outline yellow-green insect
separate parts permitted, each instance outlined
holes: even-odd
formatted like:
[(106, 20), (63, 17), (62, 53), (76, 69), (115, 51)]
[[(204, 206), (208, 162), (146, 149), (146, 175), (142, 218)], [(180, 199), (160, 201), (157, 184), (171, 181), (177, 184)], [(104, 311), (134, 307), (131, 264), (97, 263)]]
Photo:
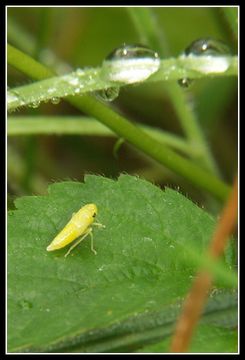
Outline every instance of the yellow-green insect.
[(99, 227), (104, 227), (104, 225), (94, 222), (95, 217), (98, 211), (96, 204), (87, 204), (81, 208), (78, 212), (73, 214), (71, 219), (66, 225), (58, 234), (53, 240), (47, 248), (47, 251), (53, 251), (64, 247), (72, 242), (79, 237), (78, 241), (73, 244), (65, 255), (65, 257), (68, 256), (72, 249), (73, 249), (83, 240), (90, 234), (91, 240), (91, 249), (96, 255), (97, 253), (93, 246), (93, 242), (92, 225), (101, 226)]

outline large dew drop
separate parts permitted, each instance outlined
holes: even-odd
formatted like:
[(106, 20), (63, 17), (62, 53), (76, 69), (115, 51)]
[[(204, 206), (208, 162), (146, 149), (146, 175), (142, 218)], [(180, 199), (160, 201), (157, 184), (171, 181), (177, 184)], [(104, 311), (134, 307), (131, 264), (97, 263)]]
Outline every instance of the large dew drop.
[(196, 55), (194, 56), (206, 55), (219, 56), (226, 55), (230, 54), (230, 50), (229, 48), (224, 42), (210, 38), (205, 38), (207, 39), (200, 39), (196, 40), (189, 45), (185, 50), (185, 55)]
[(124, 45), (116, 49), (111, 53), (107, 57), (104, 61), (102, 65), (102, 75), (106, 80), (123, 84), (129, 84), (146, 80), (150, 76), (158, 70), (160, 66), (160, 60), (158, 54), (154, 51), (144, 46), (140, 45)]
[[(205, 38), (203, 39), (199, 39), (192, 42), (185, 50), (183, 56), (191, 57), (193, 58), (197, 57), (202, 56), (203, 61), (198, 62), (195, 69), (194, 64), (192, 64), (192, 70), (196, 70), (205, 73), (219, 73), (223, 72), (227, 70), (230, 64), (226, 57), (230, 54), (230, 50), (228, 46), (224, 42), (210, 38)], [(178, 80), (179, 85), (183, 87), (188, 87), (192, 82), (190, 78), (186, 78)]]

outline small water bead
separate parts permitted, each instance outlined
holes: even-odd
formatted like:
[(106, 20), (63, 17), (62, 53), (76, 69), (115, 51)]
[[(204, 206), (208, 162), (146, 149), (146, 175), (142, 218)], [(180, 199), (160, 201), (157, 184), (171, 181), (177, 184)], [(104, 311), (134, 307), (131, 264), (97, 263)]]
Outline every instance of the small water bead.
[(84, 84), (80, 84), (75, 88), (74, 93), (76, 94), (80, 94), (84, 86), (82, 85)]
[[(223, 72), (227, 70), (229, 66), (229, 62), (227, 61), (226, 56), (231, 54), (229, 47), (222, 41), (209, 38), (202, 38), (204, 39), (199, 39), (192, 42), (185, 50), (183, 56), (192, 57), (196, 57), (200, 56), (205, 57), (204, 63), (197, 63), (196, 70), (192, 65), (192, 70), (202, 71), (204, 73), (208, 73), (212, 72), (216, 73)], [(188, 87), (192, 82), (192, 80), (188, 78), (185, 78), (178, 80), (178, 84), (183, 87)]]
[(102, 65), (102, 75), (106, 80), (125, 84), (129, 84), (146, 80), (150, 76), (158, 70), (160, 66), (160, 60), (158, 54), (154, 51), (145, 46), (136, 44), (130, 45), (124, 45), (116, 49), (111, 53), (110, 53), (104, 61)]
[(7, 103), (10, 104), (14, 103), (15, 102), (19, 101), (19, 96), (17, 95), (12, 91), (13, 92), (8, 92), (7, 95)]
[(54, 104), (60, 104), (58, 103), (62, 100), (60, 98), (54, 97), (52, 98), (51, 99), (51, 103)]
[(37, 101), (33, 101), (35, 102), (29, 104), (29, 107), (32, 108), (38, 108), (40, 106), (40, 102), (38, 99)]
[(178, 84), (183, 88), (187, 88), (192, 84), (193, 80), (189, 78), (183, 78), (178, 80)]
[(75, 94), (79, 94), (80, 92), (80, 88), (78, 87), (74, 90)]
[(52, 94), (58, 90), (55, 88), (49, 88), (47, 92), (49, 93), (47, 94)]
[(79, 79), (74, 77), (75, 78), (70, 79), (69, 84), (73, 86), (78, 86), (79, 84)]
[(101, 90), (95, 92), (95, 95), (98, 99), (109, 102), (113, 101), (119, 96), (120, 88), (118, 87), (109, 87), (109, 88)]

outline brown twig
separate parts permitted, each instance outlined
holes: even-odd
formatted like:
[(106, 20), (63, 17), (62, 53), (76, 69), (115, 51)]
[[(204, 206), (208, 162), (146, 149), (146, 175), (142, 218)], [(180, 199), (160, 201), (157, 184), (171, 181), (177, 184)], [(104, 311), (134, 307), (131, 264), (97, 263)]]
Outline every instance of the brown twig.
[[(193, 331), (200, 317), (212, 283), (212, 275), (207, 271), (203, 269), (196, 278), (188, 296), (183, 306), (183, 310), (178, 320), (175, 332), (172, 341), (170, 349), (171, 352), (179, 353), (187, 351)], [(216, 258), (224, 251), (226, 243), (236, 223), (238, 203), (238, 188), (237, 179), (236, 177), (232, 191), (224, 208), (213, 235), (211, 243), (209, 247), (208, 252), (211, 257)]]

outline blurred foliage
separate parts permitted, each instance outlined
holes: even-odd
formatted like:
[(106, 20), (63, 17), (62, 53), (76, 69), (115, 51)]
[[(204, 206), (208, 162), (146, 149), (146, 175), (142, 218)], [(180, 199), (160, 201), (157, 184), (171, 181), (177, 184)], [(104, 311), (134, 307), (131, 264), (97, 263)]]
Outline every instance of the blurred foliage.
[[(99, 66), (107, 54), (123, 43), (139, 43), (139, 38), (125, 7), (10, 7), (7, 12), (8, 38), (9, 43), (26, 52), (38, 60), (62, 73), (78, 67)], [(139, 175), (161, 186), (168, 185), (174, 187), (178, 186), (196, 201), (204, 205), (204, 200), (191, 185), (166, 171), (125, 144), (119, 150), (117, 158), (113, 156), (114, 139), (79, 136), (37, 136), (32, 137), (11, 138), (8, 142), (8, 169), (9, 193), (13, 197), (25, 194), (44, 194), (48, 183), (63, 179), (73, 179), (82, 180), (85, 173), (96, 173), (116, 178), (121, 172)], [(231, 182), (236, 171), (237, 153), (237, 81), (233, 77), (198, 80), (189, 88), (184, 90), (196, 113), (225, 180)], [(236, 52), (237, 44), (230, 27), (218, 7), (156, 7), (152, 9), (156, 17), (170, 56), (177, 56), (194, 40), (201, 37), (211, 37), (222, 40), (230, 46), (232, 53)], [(155, 126), (178, 134), (182, 133), (177, 117), (167, 96), (164, 92), (162, 84), (144, 84), (125, 88), (112, 106), (132, 120)], [(20, 114), (63, 115), (79, 115), (78, 111), (64, 101), (57, 105), (43, 104), (37, 109), (22, 109)], [(8, 73), (8, 84), (11, 88), (31, 81), (9, 66)]]

